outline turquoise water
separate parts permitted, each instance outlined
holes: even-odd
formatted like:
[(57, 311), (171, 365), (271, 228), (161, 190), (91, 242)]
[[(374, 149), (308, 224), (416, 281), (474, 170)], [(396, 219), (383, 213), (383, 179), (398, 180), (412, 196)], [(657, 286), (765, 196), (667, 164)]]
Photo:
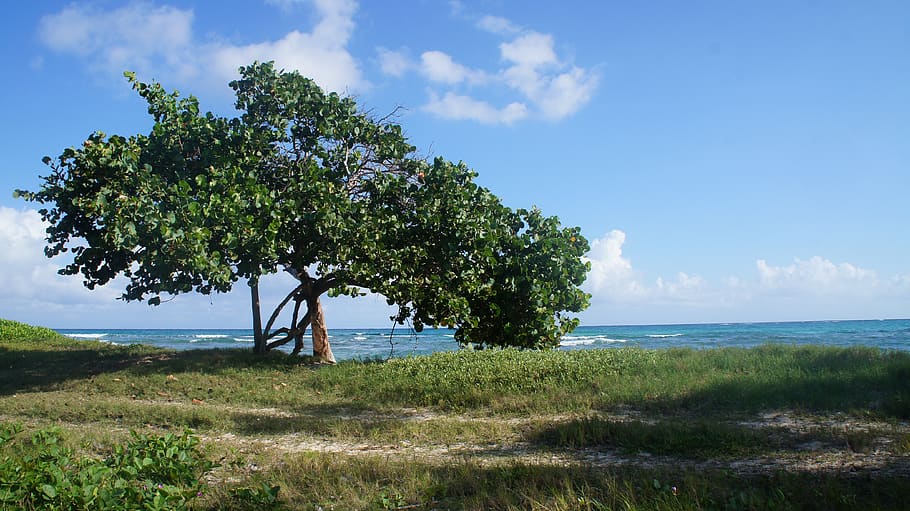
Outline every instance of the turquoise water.
[[(796, 345), (871, 346), (886, 349), (910, 350), (910, 319), (898, 320), (834, 321), (671, 325), (601, 326), (584, 326), (563, 338), (560, 349), (569, 350), (634, 346), (652, 349), (687, 347), (699, 349), (731, 346), (750, 347), (765, 343), (776, 343)], [(329, 331), (331, 345), (337, 360), (396, 357), (458, 349), (452, 330), (426, 330), (419, 334), (400, 327), (393, 332), (389, 328), (371, 329), (337, 329)], [(179, 350), (195, 349), (252, 347), (253, 338), (251, 330), (201, 329), (145, 329), (123, 330), (97, 329), (57, 329), (61, 333), (77, 339), (90, 339), (119, 344), (141, 343)], [(304, 350), (312, 349), (307, 337)], [(291, 345), (281, 348), (290, 352)]]

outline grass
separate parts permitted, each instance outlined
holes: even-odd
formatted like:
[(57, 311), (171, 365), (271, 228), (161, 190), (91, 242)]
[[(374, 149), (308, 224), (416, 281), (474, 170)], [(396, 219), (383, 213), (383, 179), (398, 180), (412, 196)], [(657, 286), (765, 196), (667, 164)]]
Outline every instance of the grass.
[(308, 358), (296, 359), (277, 353), (262, 357), (235, 350), (202, 350), (170, 352), (139, 346), (121, 347), (81, 341), (23, 345), (0, 342), (0, 358), (7, 366), (10, 377), (0, 381), (0, 395), (60, 389), (85, 395), (119, 396), (135, 399), (205, 400), (214, 403), (291, 407), (332, 405), (377, 410), (393, 407), (431, 407), (438, 410), (506, 415), (570, 412), (581, 409), (609, 410), (626, 404), (657, 413), (687, 412), (702, 415), (751, 412), (785, 406), (808, 411), (848, 411), (905, 419), (910, 417), (910, 354), (865, 348), (796, 347), (768, 345), (752, 349), (731, 348), (700, 351), (687, 349), (655, 350), (625, 349), (560, 352), (523, 352), (512, 350), (480, 352), (451, 352), (380, 362), (347, 361), (332, 367), (310, 366)]
[[(910, 353), (871, 349), (767, 345), (752, 349), (668, 350), (619, 349), (563, 352), (459, 351), (379, 362), (346, 361), (334, 366), (313, 365), (310, 359), (275, 353), (263, 357), (236, 350), (167, 351), (143, 346), (118, 346), (67, 339), (51, 331), (0, 319), (0, 421), (22, 422), (31, 430), (55, 425), (72, 448), (96, 457), (128, 439), (130, 429), (154, 434), (195, 429), (220, 463), (209, 494), (194, 505), (199, 509), (252, 509), (250, 502), (269, 500), (273, 486), (281, 487), (277, 505), (292, 509), (598, 509), (899, 509), (910, 490), (905, 457), (910, 451)], [(789, 461), (780, 468), (735, 471), (728, 467), (777, 459)], [(855, 457), (880, 462), (877, 469), (837, 470)], [(818, 472), (791, 469), (801, 463), (830, 467)], [(621, 462), (598, 463), (612, 456)]]
[(742, 477), (718, 470), (695, 472), (683, 470), (662, 470), (631, 468), (600, 470), (587, 467), (560, 467), (514, 463), (505, 465), (487, 466), (467, 461), (438, 465), (374, 458), (354, 458), (338, 455), (308, 453), (288, 458), (271, 478), (298, 482), (282, 496), (292, 509), (454, 509), (477, 510), (495, 509), (512, 510), (643, 510), (647, 509), (680, 510), (804, 509), (808, 510), (901, 509), (908, 483), (900, 478), (865, 480), (846, 475), (776, 474)]

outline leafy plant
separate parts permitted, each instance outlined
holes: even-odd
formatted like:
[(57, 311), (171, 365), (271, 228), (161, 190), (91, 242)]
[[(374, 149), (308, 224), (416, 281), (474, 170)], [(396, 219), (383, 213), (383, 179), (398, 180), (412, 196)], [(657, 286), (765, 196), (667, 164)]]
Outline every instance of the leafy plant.
[(280, 490), (280, 486), (273, 486), (263, 483), (258, 486), (247, 486), (231, 489), (230, 494), (232, 499), (241, 503), (255, 506), (256, 509), (274, 509), (279, 507), (280, 503), (278, 499), (278, 495)]
[(54, 330), (43, 327), (34, 326), (14, 321), (0, 318), (0, 340), (11, 342), (31, 341), (44, 340), (42, 341), (53, 340), (61, 341), (66, 338)]
[(17, 425), (4, 425), (0, 430), (0, 446), (9, 453), (0, 462), (0, 505), (4, 508), (12, 506), (24, 509), (73, 510), (89, 509), (106, 510), (134, 509), (153, 510), (186, 510), (194, 499), (202, 495), (205, 487), (200, 477), (217, 465), (204, 458), (198, 448), (198, 439), (185, 432), (181, 435), (149, 436), (134, 433), (131, 441), (125, 446), (116, 446), (112, 455), (104, 460), (75, 456), (74, 451), (62, 444), (59, 430), (51, 428), (33, 432), (28, 448), (12, 449), (8, 445), (21, 428)]

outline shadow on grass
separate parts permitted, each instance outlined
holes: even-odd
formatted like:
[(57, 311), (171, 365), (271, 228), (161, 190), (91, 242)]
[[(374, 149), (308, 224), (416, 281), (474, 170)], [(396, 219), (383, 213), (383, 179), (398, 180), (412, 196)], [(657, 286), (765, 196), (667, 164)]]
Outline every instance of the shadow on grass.
[[(398, 426), (400, 421), (378, 418), (365, 420), (362, 415), (355, 418), (350, 418), (351, 408), (340, 409), (329, 405), (320, 405), (319, 413), (312, 415), (274, 416), (257, 413), (242, 412), (230, 414), (237, 434), (248, 435), (278, 435), (300, 433), (322, 437), (356, 438), (360, 439), (367, 438), (379, 433), (388, 434)], [(368, 413), (369, 409), (361, 409), (360, 412)]]
[(0, 379), (0, 395), (8, 395), (20, 392), (52, 390), (59, 385), (71, 380), (89, 379), (107, 373), (127, 370), (136, 375), (157, 374), (167, 374), (191, 371), (212, 374), (231, 369), (312, 366), (310, 357), (299, 357), (273, 352), (263, 356), (253, 354), (250, 350), (228, 349), (169, 351), (140, 345), (122, 346), (95, 346), (87, 349), (74, 345), (57, 346), (53, 349), (11, 349), (0, 344), (0, 367), (3, 375)]
[(899, 475), (868, 478), (840, 473), (785, 473), (745, 476), (718, 470), (696, 471), (684, 468), (637, 468), (625, 466), (603, 469), (583, 465), (565, 466), (516, 463), (485, 465), (470, 461), (461, 461), (440, 465), (411, 460), (394, 460), (385, 456), (367, 457), (307, 453), (283, 458), (281, 474), (263, 474), (266, 482), (282, 485), (285, 501), (293, 509), (309, 509), (313, 507), (352, 509), (544, 509), (584, 510), (633, 509), (696, 510), (707, 509), (899, 509), (904, 507), (910, 480)]
[(834, 349), (815, 347), (789, 350), (785, 347), (767, 345), (756, 349), (755, 354), (765, 353), (772, 357), (784, 355), (789, 359), (770, 374), (763, 372), (761, 368), (751, 368), (749, 373), (736, 376), (676, 398), (651, 400), (642, 404), (642, 408), (653, 408), (665, 411), (680, 411), (698, 416), (709, 417), (733, 411), (751, 413), (785, 408), (809, 412), (870, 412), (880, 416), (901, 419), (910, 419), (910, 353), (866, 348)]
[(844, 444), (827, 431), (819, 431), (808, 433), (789, 431), (779, 428), (755, 428), (703, 420), (690, 421), (672, 420), (649, 423), (638, 421), (613, 421), (601, 418), (583, 418), (555, 424), (549, 424), (528, 432), (524, 436), (526, 441), (536, 446), (580, 449), (599, 448), (619, 451), (624, 454), (633, 454), (645, 452), (650, 454), (695, 459), (721, 458), (727, 459), (767, 455), (784, 449), (792, 451), (814, 442), (821, 442), (827, 445)]
[[(671, 361), (644, 365), (630, 376), (629, 397), (619, 403), (645, 411), (707, 419), (766, 410), (789, 409), (810, 412), (872, 412), (882, 417), (910, 419), (910, 353), (868, 349), (796, 348), (784, 346), (764, 346), (750, 350), (728, 349), (702, 352), (688, 351), (670, 352)], [(22, 349), (0, 344), (0, 395), (29, 391), (50, 390), (69, 380), (89, 379), (100, 374), (123, 370), (138, 376), (194, 372), (213, 375), (245, 368), (267, 370), (278, 369), (314, 368), (309, 357), (293, 357), (277, 351), (261, 357), (246, 350), (209, 350), (165, 351), (143, 346), (84, 345), (80, 343), (48, 349)], [(444, 406), (437, 403), (455, 403), (454, 408), (472, 409), (521, 396), (532, 401), (558, 399), (569, 391), (582, 395), (578, 402), (608, 410), (618, 405), (617, 398), (597, 389), (599, 374), (581, 375), (577, 381), (522, 391), (534, 377), (520, 373), (521, 369), (492, 364), (483, 359), (476, 366), (477, 378), (492, 380), (490, 373), (508, 371), (515, 384), (500, 391), (493, 386), (480, 386), (472, 379), (445, 379), (440, 376), (450, 369), (427, 365), (435, 378), (411, 380), (396, 371), (368, 363), (361, 366), (344, 363), (322, 376), (307, 381), (315, 391), (335, 392), (355, 406), (359, 398), (378, 406)], [(648, 384), (655, 381), (667, 394), (649, 398)], [(674, 381), (680, 374), (681, 387), (694, 389), (673, 394)]]

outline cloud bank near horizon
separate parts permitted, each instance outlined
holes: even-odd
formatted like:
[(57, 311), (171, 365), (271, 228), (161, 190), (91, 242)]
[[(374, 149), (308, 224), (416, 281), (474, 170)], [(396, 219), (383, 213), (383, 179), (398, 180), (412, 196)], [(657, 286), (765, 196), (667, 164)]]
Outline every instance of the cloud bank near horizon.
[[(631, 258), (622, 251), (628, 235), (619, 229), (593, 240), (586, 258), (592, 267), (583, 289), (593, 294), (592, 307), (582, 314), (583, 324), (656, 323), (831, 319), (864, 319), (896, 317), (910, 305), (910, 275), (881, 276), (875, 271), (847, 263), (834, 263), (821, 256), (794, 260), (792, 264), (773, 265), (762, 259), (755, 260), (756, 273), (750, 276), (731, 276), (718, 283), (710, 282), (695, 273), (678, 272), (673, 276), (648, 279), (644, 273), (634, 268)], [(49, 260), (43, 256), (45, 226), (36, 210), (0, 207), (0, 246), (10, 247), (0, 252), (0, 285), (7, 291), (0, 298), (0, 310), (11, 319), (63, 328), (68, 327), (246, 327), (249, 304), (241, 285), (228, 295), (199, 296), (186, 294), (157, 308), (117, 301), (124, 285), (116, 282), (89, 292), (76, 276), (59, 276), (56, 271), (66, 263), (59, 258)], [(389, 309), (379, 297), (325, 300), (335, 327), (381, 326), (388, 321)], [(270, 277), (262, 300), (280, 300), (291, 278), (279, 275)]]
[(698, 274), (680, 271), (670, 278), (659, 276), (650, 281), (633, 266), (631, 259), (622, 253), (627, 234), (621, 230), (613, 230), (591, 242), (591, 249), (586, 258), (591, 267), (584, 289), (593, 295), (592, 306), (583, 318), (613, 318), (613, 322), (622, 321), (621, 314), (631, 314), (638, 319), (644, 313), (658, 315), (667, 314), (665, 319), (650, 322), (703, 322), (881, 318), (905, 316), (910, 304), (910, 275), (895, 275), (889, 278), (879, 277), (878, 272), (849, 263), (835, 263), (821, 256), (813, 256), (808, 259), (793, 258), (793, 264), (773, 265), (762, 259), (755, 259), (755, 275), (729, 276), (718, 282), (709, 282)]

